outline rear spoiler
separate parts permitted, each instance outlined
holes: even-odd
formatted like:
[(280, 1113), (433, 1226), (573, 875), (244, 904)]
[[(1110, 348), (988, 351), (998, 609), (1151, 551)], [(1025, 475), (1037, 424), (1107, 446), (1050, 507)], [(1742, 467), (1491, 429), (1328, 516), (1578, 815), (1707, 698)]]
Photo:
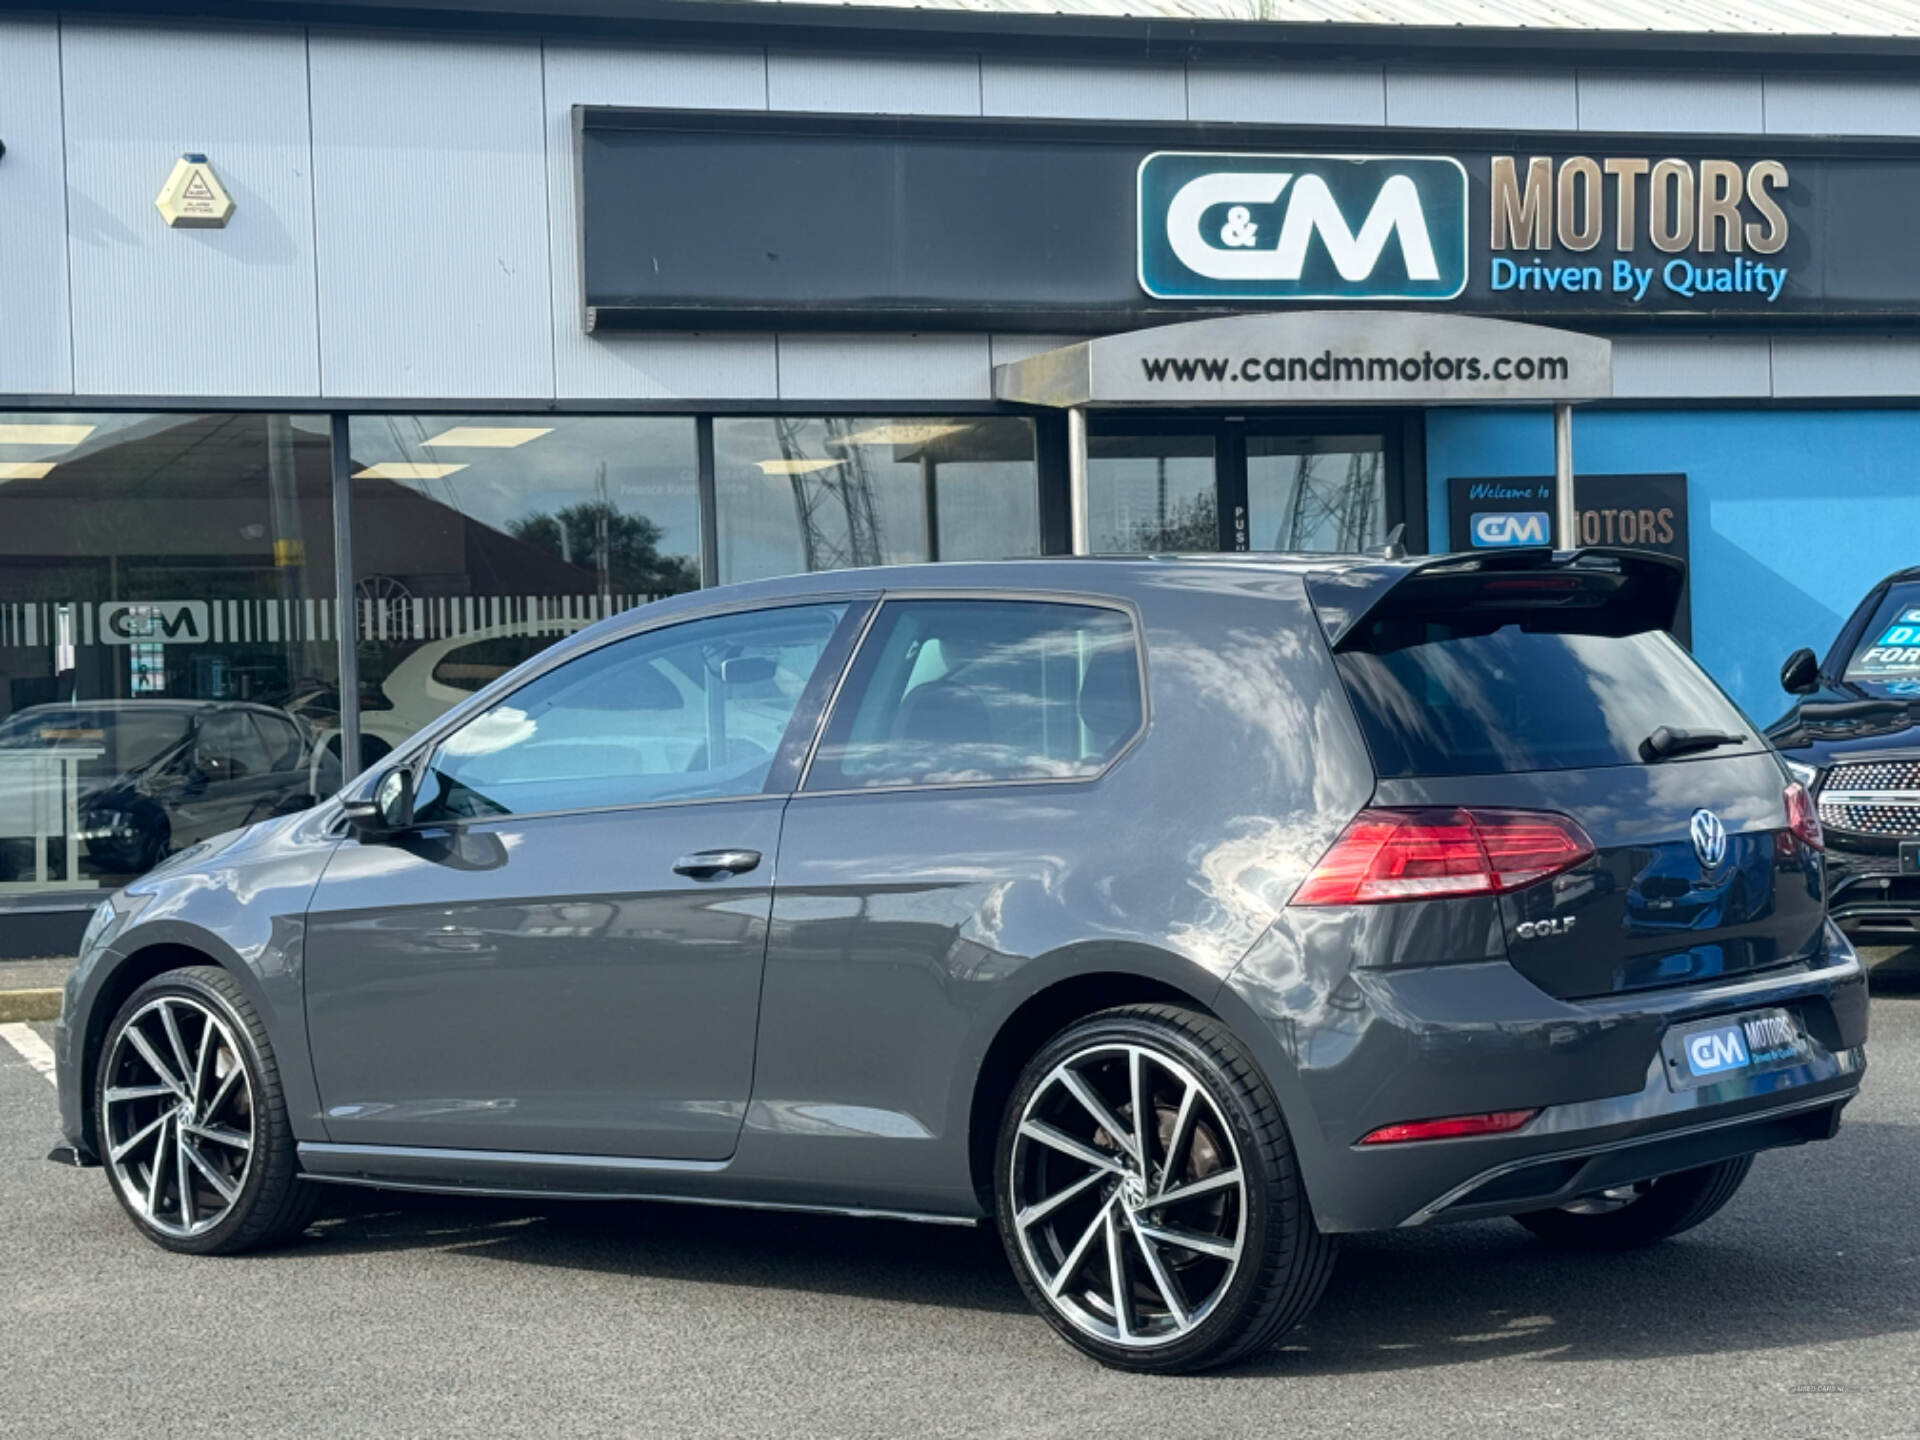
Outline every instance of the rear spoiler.
[(1305, 585), (1331, 646), (1338, 649), (1370, 618), (1386, 610), (1436, 612), (1491, 608), (1536, 611), (1582, 610), (1595, 633), (1624, 634), (1671, 628), (1686, 581), (1687, 565), (1677, 558), (1648, 551), (1595, 547), (1560, 553), (1542, 546), (1440, 555), (1414, 563), (1380, 561), (1309, 574)]

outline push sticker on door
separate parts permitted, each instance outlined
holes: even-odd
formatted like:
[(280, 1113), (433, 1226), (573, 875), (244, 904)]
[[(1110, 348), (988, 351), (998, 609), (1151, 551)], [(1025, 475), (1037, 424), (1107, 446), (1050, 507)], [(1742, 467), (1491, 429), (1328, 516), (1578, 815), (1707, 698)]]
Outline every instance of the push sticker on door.
[(1172, 299), (1374, 300), (1447, 300), (1462, 294), (1467, 280), (1467, 176), (1459, 161), (1443, 157), (1157, 152), (1142, 160), (1137, 179), (1139, 282), (1148, 295)]

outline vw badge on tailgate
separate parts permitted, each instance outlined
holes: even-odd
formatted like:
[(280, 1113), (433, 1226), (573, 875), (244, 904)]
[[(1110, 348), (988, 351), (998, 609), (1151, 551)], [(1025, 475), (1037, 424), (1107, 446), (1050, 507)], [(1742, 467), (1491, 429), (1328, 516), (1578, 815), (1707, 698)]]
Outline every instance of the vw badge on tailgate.
[(1709, 871), (1715, 868), (1725, 859), (1727, 848), (1727, 836), (1724, 825), (1718, 816), (1710, 810), (1703, 808), (1695, 811), (1691, 817), (1690, 830), (1693, 846), (1703, 867)]

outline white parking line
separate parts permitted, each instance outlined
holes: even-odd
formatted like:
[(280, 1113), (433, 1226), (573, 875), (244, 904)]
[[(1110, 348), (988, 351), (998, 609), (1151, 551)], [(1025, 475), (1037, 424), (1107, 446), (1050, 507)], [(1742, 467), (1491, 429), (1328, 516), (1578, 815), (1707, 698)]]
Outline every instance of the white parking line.
[(23, 1023), (0, 1024), (0, 1037), (25, 1059), (28, 1064), (46, 1078), (49, 1083), (56, 1083), (54, 1054), (51, 1048), (30, 1025)]

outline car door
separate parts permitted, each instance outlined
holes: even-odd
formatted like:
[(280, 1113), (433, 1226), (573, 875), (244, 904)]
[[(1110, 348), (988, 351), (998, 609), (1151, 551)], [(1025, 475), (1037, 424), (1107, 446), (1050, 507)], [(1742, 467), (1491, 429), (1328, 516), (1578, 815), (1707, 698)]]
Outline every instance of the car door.
[(630, 634), (548, 667), (438, 740), (419, 765), (415, 825), (378, 843), (346, 838), (320, 881), (307, 918), (305, 985), (311, 1046), (326, 1127), (334, 1142), (705, 1160), (731, 1155), (748, 1098), (775, 857), (783, 808), (861, 604), (841, 600), (727, 612)]

